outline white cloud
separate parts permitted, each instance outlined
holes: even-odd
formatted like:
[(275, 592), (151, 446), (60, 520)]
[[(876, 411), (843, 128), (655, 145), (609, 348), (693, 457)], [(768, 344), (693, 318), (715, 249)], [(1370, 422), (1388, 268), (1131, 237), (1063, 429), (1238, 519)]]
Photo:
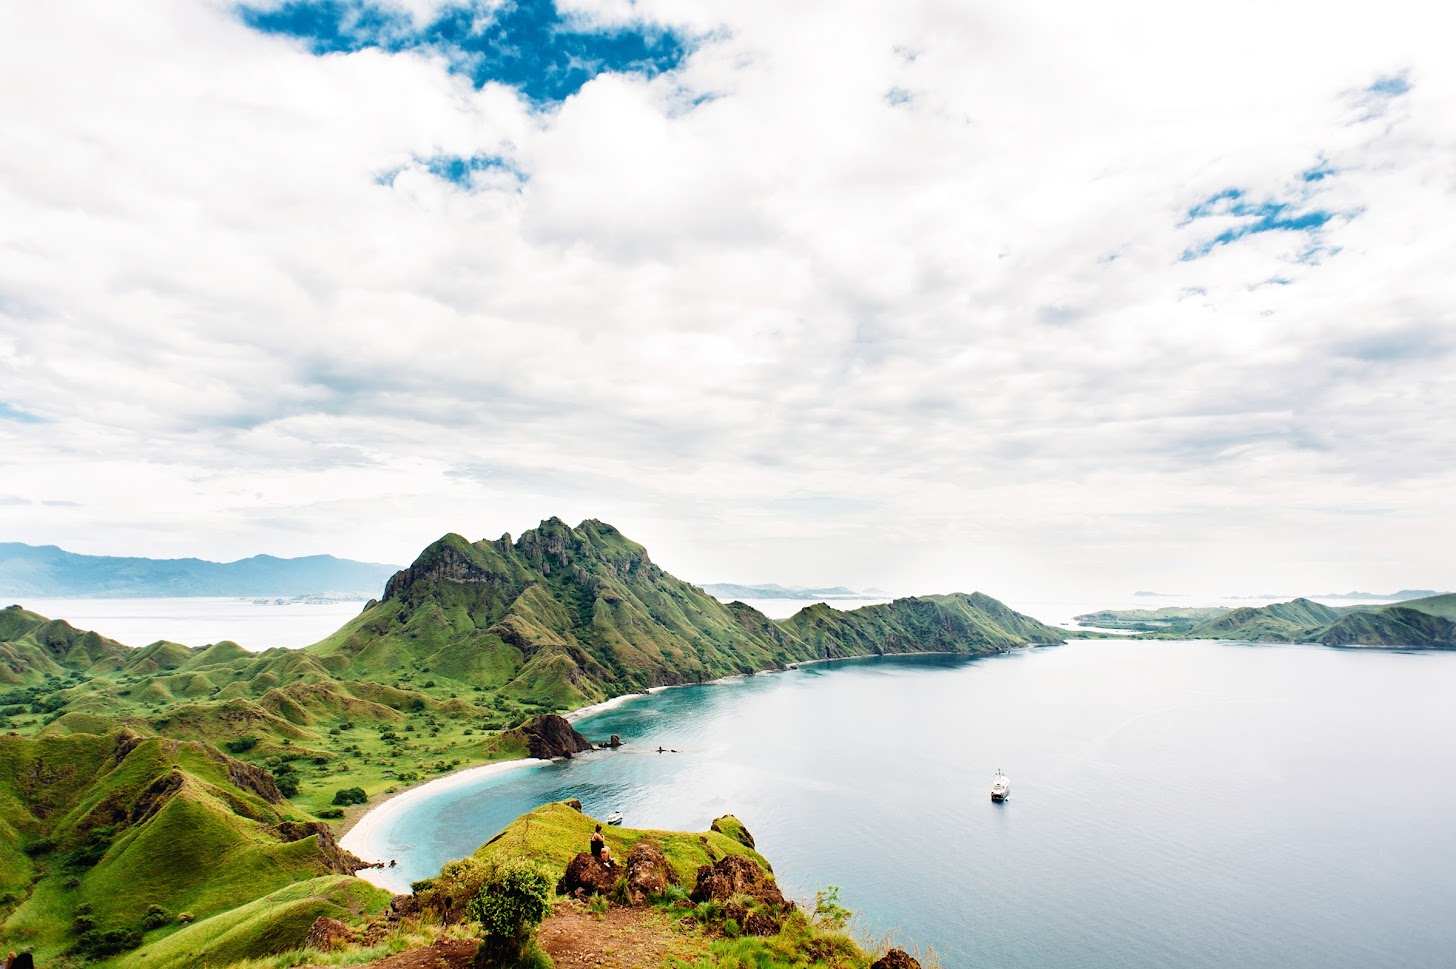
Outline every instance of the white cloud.
[[(214, 555), (325, 552), (400, 561), (441, 532), (516, 532), (548, 514), (613, 520), (685, 577), (1006, 592), (1176, 585), (1237, 593), (1380, 585), (1448, 585), (1453, 389), (1456, 86), (1437, 31), (1410, 31), (1398, 2), (1379, 21), (1328, 5), (1226, 5), (1205, 15), (1135, 0), (1016, 9), (984, 4), (573, 3), (571, 9), (604, 24), (646, 16), (712, 33), (679, 71), (655, 78), (603, 75), (544, 113), (497, 83), (476, 90), (436, 53), (310, 55), (297, 44), (247, 30), (225, 4), (156, 1), (138, 5), (12, 5), (0, 19), (0, 401), (47, 423), (0, 420), (4, 537), (100, 552)], [(1227, 189), (1335, 212), (1311, 261), (1309, 232), (1262, 231), (1181, 259), (1238, 218), (1186, 220), (1189, 209)], [(503, 156), (523, 174), (480, 172), (470, 192), (428, 173), (423, 158)], [(1399, 75), (1411, 88), (1370, 111), (1369, 85)], [(418, 24), (439, 5), (409, 2)]]

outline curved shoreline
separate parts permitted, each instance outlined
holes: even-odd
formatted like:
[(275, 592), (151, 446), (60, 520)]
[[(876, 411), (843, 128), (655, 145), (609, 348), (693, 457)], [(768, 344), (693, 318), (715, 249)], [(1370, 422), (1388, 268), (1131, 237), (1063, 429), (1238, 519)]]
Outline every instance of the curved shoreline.
[[(552, 761), (533, 758), (491, 762), (461, 769), (445, 776), (427, 780), (385, 798), (345, 825), (338, 837), (339, 845), (369, 863), (388, 862), (387, 848), (383, 843), (383, 827), (401, 811), (422, 800), (490, 776), (536, 765), (545, 765)], [(975, 657), (997, 655), (1043, 644), (1030, 644), (1009, 650), (980, 654), (945, 651), (917, 651), (797, 661), (784, 667), (730, 675), (701, 682), (656, 686), (643, 691), (624, 694), (562, 714), (563, 718), (573, 723), (592, 715), (616, 708), (634, 699), (672, 689), (723, 684), (760, 674), (790, 671), (806, 665), (864, 659), (935, 655)], [(386, 867), (361, 869), (355, 875), (379, 887), (398, 893), (408, 893), (411, 885), (394, 870)]]

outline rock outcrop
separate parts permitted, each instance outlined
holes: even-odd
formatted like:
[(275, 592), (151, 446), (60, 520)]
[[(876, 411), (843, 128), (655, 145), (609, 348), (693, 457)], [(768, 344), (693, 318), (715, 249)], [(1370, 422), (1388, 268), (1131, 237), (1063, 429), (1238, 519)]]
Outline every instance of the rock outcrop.
[(741, 855), (729, 855), (712, 864), (699, 867), (691, 899), (695, 902), (715, 901), (726, 902), (739, 895), (746, 895), (769, 905), (784, 907), (789, 906), (776, 883), (755, 861)]
[(710, 830), (726, 835), (748, 848), (752, 849), (756, 847), (754, 838), (743, 823), (734, 816), (730, 814), (714, 819), (710, 826)]
[(608, 866), (587, 851), (574, 856), (556, 887), (557, 894), (570, 895), (582, 899), (595, 894), (606, 894), (615, 886), (618, 879), (622, 877), (622, 868), (615, 866)]
[(921, 964), (902, 949), (891, 948), (884, 956), (872, 963), (870, 969), (921, 969)]
[(303, 947), (326, 951), (349, 944), (353, 941), (353, 934), (346, 924), (336, 919), (320, 916), (314, 922), (304, 937)]
[(564, 717), (552, 714), (541, 714), (514, 730), (524, 737), (527, 743), (530, 756), (539, 759), (569, 758), (576, 753), (594, 750), (593, 744), (574, 729)]
[(640, 841), (631, 849), (626, 862), (628, 895), (634, 905), (644, 903), (650, 898), (662, 895), (669, 886), (678, 882), (677, 876), (660, 848), (649, 841)]

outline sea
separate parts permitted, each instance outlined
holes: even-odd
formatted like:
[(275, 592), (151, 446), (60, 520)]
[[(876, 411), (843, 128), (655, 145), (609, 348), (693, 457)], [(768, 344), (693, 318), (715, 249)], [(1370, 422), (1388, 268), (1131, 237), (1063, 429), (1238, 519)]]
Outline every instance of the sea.
[[(835, 885), (865, 936), (934, 952), (943, 966), (1017, 969), (1450, 967), (1456, 950), (1456, 726), (1456, 654), (1190, 641), (1085, 640), (980, 658), (932, 655), (838, 661), (650, 694), (577, 721), (576, 728), (597, 741), (618, 733), (627, 746), (491, 776), (418, 798), (377, 833), (381, 854), (399, 862), (390, 875), (404, 885), (475, 849), (518, 815), (543, 803), (576, 797), (595, 818), (620, 810), (630, 827), (704, 831), (715, 816), (732, 812), (747, 825), (789, 895), (811, 904), (816, 891)], [(1012, 780), (1009, 801), (991, 803), (988, 789), (998, 767)]]

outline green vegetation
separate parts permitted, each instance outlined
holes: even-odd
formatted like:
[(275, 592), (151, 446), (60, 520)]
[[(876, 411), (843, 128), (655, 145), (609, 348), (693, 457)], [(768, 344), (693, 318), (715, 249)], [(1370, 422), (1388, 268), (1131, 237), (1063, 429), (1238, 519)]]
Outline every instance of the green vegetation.
[(145, 738), (121, 728), (106, 735), (0, 736), (0, 885), (10, 904), (0, 910), (0, 933), (9, 945), (31, 947), (46, 961), (68, 952), (84, 961), (110, 957), (178, 931), (185, 911), (189, 921), (207, 918), (292, 883), (347, 870), (327, 828), (297, 822), (267, 773), (200, 743)]
[(1188, 607), (1163, 607), (1156, 609), (1106, 610), (1074, 616), (1076, 622), (1103, 628), (1142, 632), (1187, 633), (1199, 624), (1218, 618), (1231, 611), (1225, 607), (1192, 608)]
[(487, 874), (480, 888), (466, 905), (466, 914), (480, 925), (482, 933), (480, 952), (476, 959), (476, 966), (515, 966), (527, 960), (533, 952), (535, 931), (550, 910), (554, 877), (533, 860), (518, 859), (493, 867)]
[[(251, 653), (228, 641), (196, 648), (161, 641), (136, 649), (14, 606), (0, 610), (0, 732), (0, 753), (0, 939), (53, 957), (75, 944), (78, 959), (110, 958), (139, 944), (138, 959), (174, 936), (194, 937), (267, 897), (284, 907), (282, 888), (345, 870), (324, 820), (349, 821), (369, 799), (465, 766), (526, 755), (526, 735), (516, 727), (539, 713), (559, 712), (652, 686), (698, 682), (816, 659), (922, 651), (985, 653), (1064, 639), (1065, 632), (1042, 625), (981, 594), (911, 598), (843, 613), (818, 604), (778, 623), (741, 603), (724, 604), (659, 569), (641, 547), (600, 521), (571, 528), (554, 518), (519, 537), (473, 543), (447, 534), (391, 579), (382, 598), (325, 640), (304, 649)], [(284, 938), (238, 924), (218, 936), (281, 945)], [(730, 849), (682, 848), (695, 867)], [(736, 840), (714, 832), (713, 838), (751, 852)], [(297, 914), (307, 899), (285, 902)]]
[[(1385, 605), (1358, 605), (1331, 607), (1302, 598), (1266, 606), (1221, 610), (1219, 614), (1188, 626), (1180, 625), (1152, 632), (1152, 638), (1225, 639), (1258, 642), (1316, 643), (1328, 645), (1436, 649), (1456, 648), (1456, 594), (1446, 594)], [(1079, 621), (1103, 615), (1130, 617), (1130, 613), (1107, 612), (1078, 617)]]

